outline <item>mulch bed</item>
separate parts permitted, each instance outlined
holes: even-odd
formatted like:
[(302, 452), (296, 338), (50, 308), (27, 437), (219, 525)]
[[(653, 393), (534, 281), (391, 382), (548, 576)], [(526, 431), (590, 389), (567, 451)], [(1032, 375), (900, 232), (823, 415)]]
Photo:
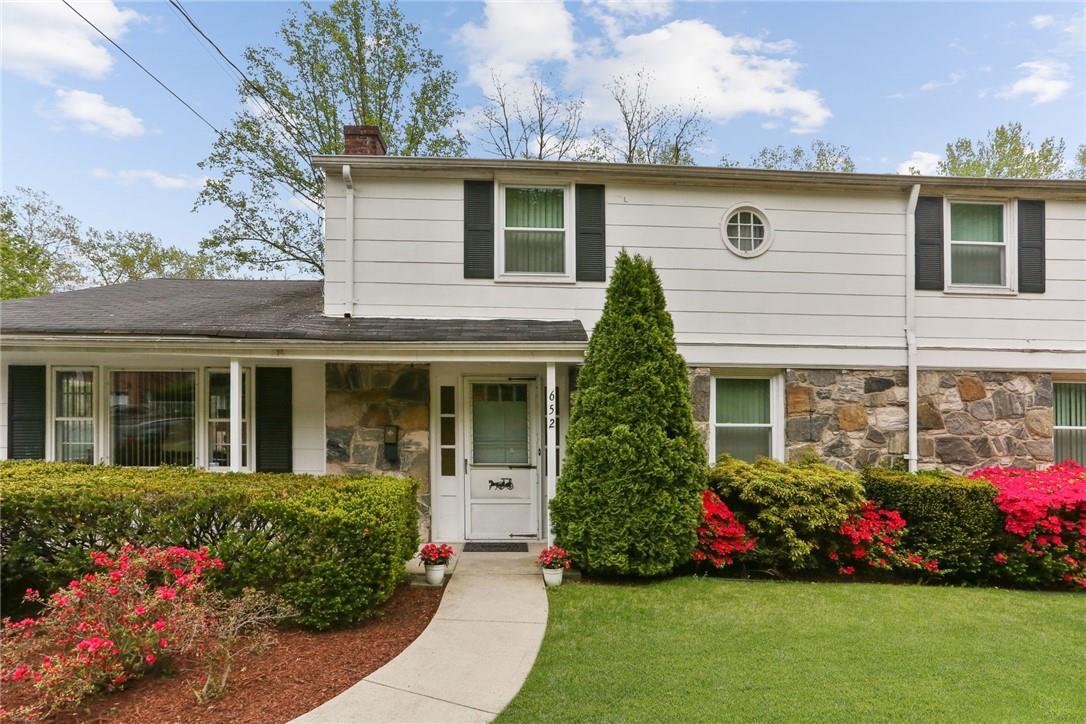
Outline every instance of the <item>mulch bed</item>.
[[(206, 705), (197, 704), (192, 689), (198, 670), (182, 661), (167, 675), (150, 675), (135, 682), (123, 691), (88, 699), (77, 711), (52, 717), (49, 721), (151, 724), (182, 722), (257, 724), (288, 721), (331, 699), (395, 657), (421, 633), (437, 610), (444, 588), (402, 585), (376, 618), (351, 628), (324, 632), (290, 630), (279, 632), (277, 644), (264, 652), (240, 658), (229, 680), (229, 690), (223, 698)], [(5, 707), (17, 705), (13, 692), (5, 691)]]

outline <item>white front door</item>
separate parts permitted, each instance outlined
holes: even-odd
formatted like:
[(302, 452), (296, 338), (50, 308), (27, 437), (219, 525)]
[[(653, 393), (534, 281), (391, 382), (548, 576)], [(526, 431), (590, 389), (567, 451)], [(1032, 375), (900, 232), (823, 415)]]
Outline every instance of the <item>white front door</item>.
[(473, 540), (539, 539), (540, 530), (540, 491), (538, 427), (538, 383), (534, 380), (518, 380), (468, 379), (465, 391), (467, 420), (465, 425), (467, 458), (466, 491), (466, 539)]

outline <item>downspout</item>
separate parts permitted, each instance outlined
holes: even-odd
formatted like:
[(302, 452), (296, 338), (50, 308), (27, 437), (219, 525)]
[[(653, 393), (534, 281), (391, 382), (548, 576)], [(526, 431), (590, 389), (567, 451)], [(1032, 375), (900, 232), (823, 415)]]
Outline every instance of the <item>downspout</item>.
[(915, 215), (921, 184), (914, 184), (911, 188), (906, 211), (906, 262), (905, 285), (905, 328), (907, 372), (908, 450), (906, 458), (909, 472), (915, 472), (918, 467), (918, 429), (917, 350), (915, 330)]
[(355, 197), (350, 164), (343, 164), (342, 169), (342, 175), (346, 190), (345, 197), (345, 279), (346, 295), (344, 299), (344, 317), (351, 318), (355, 312), (355, 290), (354, 279), (355, 275), (354, 206)]

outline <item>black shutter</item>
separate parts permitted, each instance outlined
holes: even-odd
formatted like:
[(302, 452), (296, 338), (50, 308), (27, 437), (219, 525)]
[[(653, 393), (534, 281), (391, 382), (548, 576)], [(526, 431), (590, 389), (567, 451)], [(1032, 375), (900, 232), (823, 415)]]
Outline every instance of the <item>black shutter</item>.
[(945, 285), (944, 272), (944, 242), (943, 197), (919, 197), (915, 212), (915, 288), (921, 290), (943, 290)]
[(605, 281), (606, 250), (605, 231), (605, 206), (604, 185), (585, 185), (577, 184), (576, 189), (575, 205), (576, 227), (576, 281)]
[(12, 365), (8, 369), (8, 459), (45, 459), (46, 418), (46, 366), (18, 366)]
[(255, 469), (259, 472), (293, 472), (292, 448), (292, 368), (266, 367), (257, 367), (255, 379), (255, 436), (256, 448)]
[(464, 278), (490, 279), (494, 278), (494, 185), (492, 181), (464, 181)]
[(1018, 291), (1030, 293), (1045, 293), (1046, 264), (1045, 259), (1045, 202), (1040, 200), (1019, 200), (1018, 205)]

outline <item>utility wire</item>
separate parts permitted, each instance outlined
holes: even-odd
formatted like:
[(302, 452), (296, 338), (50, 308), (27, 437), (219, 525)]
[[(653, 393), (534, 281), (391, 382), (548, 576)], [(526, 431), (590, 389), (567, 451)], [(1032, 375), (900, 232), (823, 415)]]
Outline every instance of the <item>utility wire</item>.
[(105, 39), (150, 77), (212, 130), (221, 137), (221, 132), (208, 120), (142, 64), (74, 7), (66, 0), (61, 0), (64, 4)]

